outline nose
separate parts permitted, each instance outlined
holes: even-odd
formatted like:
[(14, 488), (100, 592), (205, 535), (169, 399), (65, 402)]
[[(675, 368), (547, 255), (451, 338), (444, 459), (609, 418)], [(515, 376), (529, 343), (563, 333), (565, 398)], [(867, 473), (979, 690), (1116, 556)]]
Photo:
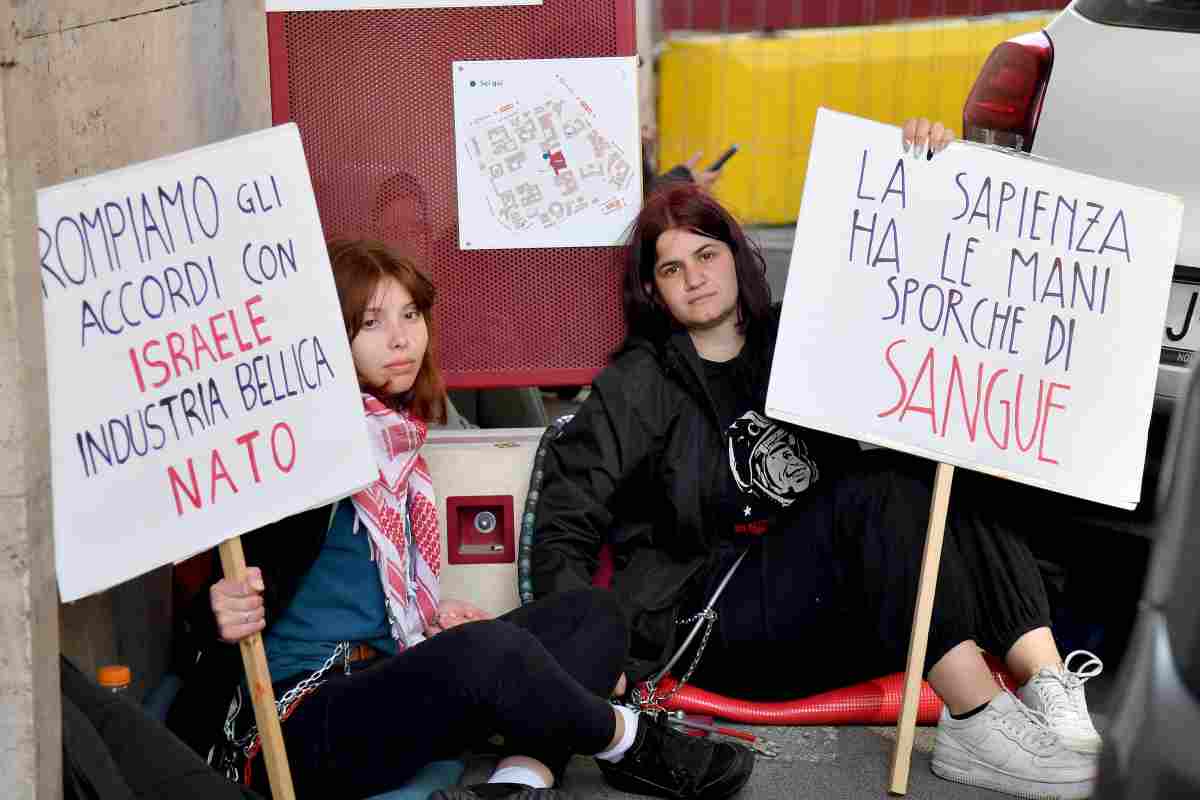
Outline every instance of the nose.
[(697, 263), (687, 263), (684, 267), (684, 280), (686, 289), (693, 290), (700, 287), (706, 282), (706, 278), (702, 269)]
[(392, 349), (402, 350), (408, 347), (409, 341), (408, 331), (403, 326), (393, 325), (390, 331), (390, 345)]

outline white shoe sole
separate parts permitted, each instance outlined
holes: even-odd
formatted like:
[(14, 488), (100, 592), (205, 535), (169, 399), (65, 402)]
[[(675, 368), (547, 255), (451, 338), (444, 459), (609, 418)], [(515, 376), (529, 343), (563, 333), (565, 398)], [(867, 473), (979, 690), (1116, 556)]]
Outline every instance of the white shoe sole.
[(953, 748), (960, 751), (954, 754), (956, 763), (951, 763), (941, 754), (935, 753), (931, 766), (933, 772), (944, 779), (1001, 792), (1030, 800), (1083, 800), (1090, 797), (1094, 790), (1095, 778), (1072, 782), (1052, 782), (1040, 781), (1004, 773), (977, 759), (959, 748)]
[(1099, 736), (1086, 738), (1069, 736), (1060, 734), (1060, 740), (1064, 746), (1076, 752), (1091, 755), (1097, 755), (1102, 751), (1103, 741)]

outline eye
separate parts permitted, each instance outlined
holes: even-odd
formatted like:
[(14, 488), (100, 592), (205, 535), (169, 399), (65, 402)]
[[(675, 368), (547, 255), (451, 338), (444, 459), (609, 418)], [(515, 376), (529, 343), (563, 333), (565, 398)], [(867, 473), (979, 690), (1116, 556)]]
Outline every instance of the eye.
[(365, 330), (370, 330), (375, 328), (378, 324), (378, 320), (372, 317), (363, 319), (361, 328)]
[(700, 254), (700, 259), (705, 262), (712, 260), (716, 256), (715, 250), (711, 249), (707, 249)]
[(421, 318), (421, 313), (416, 310), (411, 310), (405, 313), (404, 318), (409, 321), (415, 321)]
[(663, 266), (659, 271), (659, 274), (664, 277), (669, 277), (677, 273), (679, 269), (678, 265), (674, 263)]

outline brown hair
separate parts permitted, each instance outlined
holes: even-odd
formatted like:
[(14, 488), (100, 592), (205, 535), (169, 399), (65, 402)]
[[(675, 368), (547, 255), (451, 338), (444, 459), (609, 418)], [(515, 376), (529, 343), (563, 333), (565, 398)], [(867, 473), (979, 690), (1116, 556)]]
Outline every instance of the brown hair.
[(446, 386), (436, 359), (437, 337), (430, 312), (437, 294), (432, 282), (410, 259), (402, 256), (383, 242), (369, 239), (335, 239), (328, 241), (329, 256), (348, 338), (351, 342), (361, 329), (365, 310), (374, 295), (381, 280), (393, 277), (410, 293), (428, 328), (428, 344), (421, 366), (411, 389), (402, 395), (378, 398), (390, 405), (404, 408), (428, 422), (446, 423)]

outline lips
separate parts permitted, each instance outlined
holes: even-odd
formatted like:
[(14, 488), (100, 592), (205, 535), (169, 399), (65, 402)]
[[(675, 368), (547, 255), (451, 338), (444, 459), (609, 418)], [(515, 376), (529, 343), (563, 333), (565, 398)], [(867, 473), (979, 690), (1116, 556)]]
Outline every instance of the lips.
[(716, 296), (717, 292), (710, 292), (705, 294), (698, 297), (692, 298), (688, 300), (688, 305), (699, 303)]
[(384, 365), (384, 369), (388, 369), (401, 371), (412, 368), (416, 363), (414, 360), (406, 359), (395, 360)]

